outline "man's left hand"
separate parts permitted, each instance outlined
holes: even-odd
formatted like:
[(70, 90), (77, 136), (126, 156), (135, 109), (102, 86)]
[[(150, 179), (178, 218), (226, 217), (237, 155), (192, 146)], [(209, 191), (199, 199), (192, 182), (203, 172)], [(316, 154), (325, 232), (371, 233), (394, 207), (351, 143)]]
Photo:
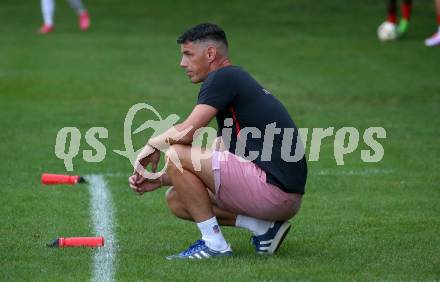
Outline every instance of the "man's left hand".
[(142, 195), (146, 192), (150, 192), (155, 190), (161, 187), (162, 185), (160, 179), (152, 180), (144, 179), (140, 181), (139, 182), (138, 175), (134, 174), (134, 175), (130, 176), (128, 180), (129, 180), (129, 185), (133, 191), (134, 192), (139, 193), (137, 194)]

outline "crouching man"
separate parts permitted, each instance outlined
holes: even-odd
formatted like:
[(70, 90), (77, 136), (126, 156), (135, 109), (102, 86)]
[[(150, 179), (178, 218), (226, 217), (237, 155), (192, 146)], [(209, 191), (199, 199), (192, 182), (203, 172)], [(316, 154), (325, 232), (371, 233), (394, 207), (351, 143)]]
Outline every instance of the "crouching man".
[[(139, 194), (152, 191), (163, 186), (171, 186), (166, 194), (168, 207), (179, 218), (194, 221), (200, 230), (201, 238), (183, 252), (167, 257), (169, 259), (200, 259), (232, 255), (232, 249), (223, 236), (219, 225), (242, 227), (252, 232), (252, 241), (257, 253), (274, 254), (291, 228), (289, 221), (299, 210), (307, 176), (307, 169), (303, 146), (298, 137), (298, 130), (285, 107), (269, 91), (265, 89), (248, 73), (240, 67), (232, 65), (228, 53), (228, 42), (224, 31), (215, 24), (200, 24), (190, 29), (178, 38), (182, 55), (180, 66), (186, 70), (186, 74), (193, 83), (202, 83), (198, 96), (196, 105), (185, 120), (162, 134), (149, 140), (138, 157), (134, 174), (129, 179), (129, 186)], [(219, 138), (214, 149), (196, 147), (192, 145), (195, 132), (209, 123), (215, 117), (217, 121)], [(155, 173), (162, 151), (166, 151), (167, 164), (166, 172), (159, 177), (150, 177), (145, 175), (145, 168), (150, 165)]]

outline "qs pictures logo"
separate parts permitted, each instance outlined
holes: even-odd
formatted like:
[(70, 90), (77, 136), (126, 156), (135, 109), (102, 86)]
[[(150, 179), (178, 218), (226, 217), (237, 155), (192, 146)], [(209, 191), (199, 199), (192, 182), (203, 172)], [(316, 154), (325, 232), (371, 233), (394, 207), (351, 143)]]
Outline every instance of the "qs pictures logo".
[[(333, 138), (333, 154), (337, 165), (345, 165), (344, 156), (355, 153), (361, 142), (369, 147), (360, 151), (360, 157), (363, 162), (370, 163), (380, 162), (383, 158), (385, 153), (383, 146), (378, 139), (386, 139), (386, 130), (382, 127), (370, 127), (364, 130), (362, 136), (359, 130), (353, 127), (342, 127), (337, 130), (333, 127), (323, 128), (298, 128), (298, 134), (294, 134), (295, 128), (278, 128), (276, 122), (274, 122), (265, 126), (264, 132), (255, 127), (243, 127), (237, 139), (235, 154), (251, 161), (259, 157), (264, 161), (271, 161), (274, 136), (282, 133), (281, 158), (287, 162), (294, 162), (300, 160), (304, 156), (309, 134), (311, 134), (308, 161), (319, 161), (322, 139)], [(113, 152), (128, 159), (135, 169), (137, 157), (145, 153), (142, 148), (135, 151), (132, 140), (132, 136), (148, 129), (153, 129), (152, 138), (160, 135), (166, 131), (172, 135), (174, 140), (178, 140), (187, 134), (192, 128), (177, 131), (174, 126), (179, 121), (180, 117), (173, 113), (164, 119), (154, 107), (145, 103), (137, 103), (128, 110), (124, 122), (124, 142), (125, 148), (121, 150), (113, 150)], [(82, 136), (80, 130), (75, 127), (63, 127), (57, 134), (55, 145), (55, 156), (64, 161), (66, 171), (73, 171), (73, 160), (79, 153)], [(82, 150), (83, 161), (98, 163), (104, 160), (107, 152), (106, 148), (100, 139), (107, 139), (110, 135), (105, 127), (91, 127), (84, 135), (85, 141), (92, 149)], [(133, 121), (137, 113), (142, 110), (152, 112), (156, 119), (146, 121), (140, 126), (132, 130)], [(225, 126), (221, 133), (221, 138), (226, 148), (230, 148), (231, 134), (232, 119), (224, 119)], [(217, 136), (216, 128), (204, 127), (195, 131), (193, 140), (208, 133), (208, 143)], [(247, 139), (261, 139), (264, 145), (261, 151), (254, 151), (247, 150)], [(159, 149), (163, 152), (174, 149), (168, 144), (164, 144)], [(181, 167), (179, 159), (174, 158), (170, 159), (177, 167)], [(291, 150), (294, 141), (297, 145), (293, 157)], [(165, 170), (166, 166), (161, 171), (149, 175), (157, 177)], [(248, 156), (243, 155), (248, 151)], [(167, 154), (173, 156), (176, 154)]]

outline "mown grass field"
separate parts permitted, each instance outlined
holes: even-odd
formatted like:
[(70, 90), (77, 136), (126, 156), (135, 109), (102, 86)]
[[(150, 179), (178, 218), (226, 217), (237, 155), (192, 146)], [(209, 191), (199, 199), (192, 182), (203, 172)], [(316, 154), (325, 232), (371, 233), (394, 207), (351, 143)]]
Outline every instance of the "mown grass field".
[[(116, 256), (116, 279), (121, 281), (174, 280), (440, 280), (440, 200), (439, 173), (440, 83), (439, 74), (440, 48), (425, 48), (422, 41), (435, 30), (434, 6), (430, 1), (416, 1), (410, 33), (397, 43), (383, 44), (376, 39), (376, 28), (385, 18), (385, 1), (230, 1), (212, 2), (95, 0), (86, 2), (92, 17), (92, 29), (85, 34), (77, 30), (75, 16), (64, 1), (57, 2), (56, 33), (40, 37), (34, 33), (41, 21), (38, 1), (1, 0), (0, 8), (0, 281), (83, 281), (91, 278), (94, 249), (49, 249), (44, 245), (58, 236), (93, 236), (90, 214), (90, 197), (86, 186), (44, 186), (40, 184), (41, 172), (65, 173), (64, 164), (53, 154), (57, 131), (66, 126), (78, 126), (83, 136), (90, 127), (101, 126), (108, 128), (109, 138), (102, 140), (107, 149), (105, 161), (98, 163), (87, 163), (82, 158), (82, 151), (73, 161), (75, 175), (104, 174), (114, 201), (118, 250)], [(174, 219), (166, 208), (163, 189), (140, 197), (131, 192), (126, 179), (131, 171), (129, 161), (111, 151), (123, 148), (123, 122), (127, 111), (134, 103), (145, 102), (151, 104), (164, 116), (174, 113), (184, 118), (195, 103), (199, 85), (192, 85), (179, 67), (179, 51), (175, 38), (188, 27), (204, 21), (214, 22), (224, 27), (229, 37), (233, 64), (242, 66), (283, 101), (299, 127), (308, 128), (353, 126), (362, 133), (367, 127), (380, 126), (386, 129), (388, 138), (380, 140), (386, 154), (380, 163), (363, 163), (359, 151), (367, 147), (361, 143), (356, 151), (345, 157), (345, 166), (337, 166), (333, 154), (333, 137), (324, 139), (319, 161), (309, 163), (309, 177), (301, 213), (292, 220), (294, 227), (276, 257), (264, 257), (253, 254), (247, 231), (230, 228), (222, 229), (235, 250), (233, 259), (192, 262), (166, 261), (164, 256), (180, 251), (199, 237), (196, 225)], [(148, 136), (136, 136), (135, 143), (139, 148)], [(138, 125), (150, 116), (140, 114), (135, 121)], [(82, 138), (81, 150), (91, 149)]]

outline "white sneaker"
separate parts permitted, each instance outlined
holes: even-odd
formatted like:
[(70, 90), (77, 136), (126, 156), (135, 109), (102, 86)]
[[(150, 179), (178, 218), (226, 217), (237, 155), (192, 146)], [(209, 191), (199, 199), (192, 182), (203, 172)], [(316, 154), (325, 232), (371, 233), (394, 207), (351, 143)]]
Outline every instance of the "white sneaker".
[(428, 37), (425, 41), (425, 45), (429, 47), (432, 47), (440, 44), (440, 31), (439, 31), (429, 38)]

